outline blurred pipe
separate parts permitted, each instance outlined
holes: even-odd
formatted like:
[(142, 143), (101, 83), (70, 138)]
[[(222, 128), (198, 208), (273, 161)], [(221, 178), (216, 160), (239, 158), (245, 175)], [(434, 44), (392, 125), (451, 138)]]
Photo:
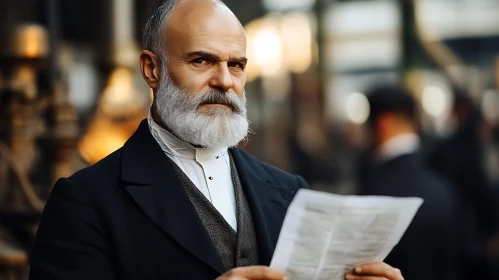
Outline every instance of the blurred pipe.
[(422, 9), (421, 0), (412, 0), (412, 4), (414, 5), (416, 35), (421, 44), (424, 49), (433, 60), (444, 72), (447, 77), (454, 83), (461, 84), (464, 80), (464, 72), (466, 67), (462, 60), (435, 35), (430, 33), (429, 29), (424, 25), (422, 17)]
[(49, 49), (48, 66), (49, 64), (48, 83), (50, 87), (48, 92), (53, 93), (55, 85), (59, 79), (58, 62), (57, 63), (58, 46), (61, 32), (60, 29), (60, 21), (59, 0), (48, 0), (46, 9), (47, 17), (47, 21), (49, 33), (48, 39), (49, 43)]
[(113, 0), (113, 40), (116, 42), (127, 42), (133, 39), (133, 13), (132, 8), (133, 4), (133, 0)]
[(321, 84), (321, 91), (324, 87), (324, 83), (328, 78), (327, 59), (327, 48), (325, 47), (326, 43), (325, 27), (327, 24), (327, 19), (326, 15), (329, 5), (331, 5), (331, 1), (327, 0), (317, 0), (314, 7), (314, 12), (316, 16), (317, 22), (317, 32), (316, 36), (318, 48), (317, 69), (318, 69), (319, 81)]
[(113, 58), (115, 66), (122, 66), (133, 67), (135, 66), (139, 51), (134, 36), (135, 17), (133, 12), (134, 0), (112, 0), (112, 42)]

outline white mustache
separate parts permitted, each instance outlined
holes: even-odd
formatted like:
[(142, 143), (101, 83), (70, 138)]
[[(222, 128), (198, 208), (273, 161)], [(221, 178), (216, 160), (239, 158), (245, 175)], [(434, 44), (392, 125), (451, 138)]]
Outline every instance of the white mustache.
[(218, 91), (210, 91), (210, 92), (199, 94), (197, 98), (196, 97), (196, 102), (199, 104), (198, 107), (205, 104), (222, 104), (230, 107), (234, 113), (240, 114), (242, 111), (242, 106), (244, 106), (244, 97), (242, 101), (237, 95), (237, 94), (231, 91), (224, 92)]

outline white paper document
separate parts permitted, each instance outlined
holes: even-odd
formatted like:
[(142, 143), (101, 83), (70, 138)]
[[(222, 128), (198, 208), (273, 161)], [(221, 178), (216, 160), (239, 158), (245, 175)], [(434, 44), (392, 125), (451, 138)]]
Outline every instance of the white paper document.
[(302, 189), (296, 195), (288, 209), (273, 258), (270, 266), (286, 273), (288, 280), (338, 280), (343, 279), (346, 272), (351, 271), (356, 265), (379, 261), (383, 261), (403, 235), (423, 201), (421, 198), (401, 198), (374, 196), (343, 196), (310, 190)]

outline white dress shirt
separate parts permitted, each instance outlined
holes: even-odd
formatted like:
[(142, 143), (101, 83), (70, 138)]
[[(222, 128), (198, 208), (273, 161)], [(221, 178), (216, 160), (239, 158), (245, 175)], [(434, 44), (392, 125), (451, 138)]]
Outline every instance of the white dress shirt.
[(215, 149), (203, 148), (196, 148), (189, 144), (179, 139), (156, 123), (149, 114), (148, 121), (150, 132), (165, 153), (173, 162), (177, 164), (180, 168), (220, 213), (234, 230), (237, 230), (236, 207), (234, 188), (232, 180), (231, 171), (230, 160), (228, 152), (228, 148), (219, 148)]
[(377, 149), (376, 154), (376, 158), (381, 162), (385, 162), (403, 155), (414, 153), (419, 149), (420, 145), (420, 141), (418, 135), (413, 133), (406, 133), (401, 135), (394, 137), (384, 143)]

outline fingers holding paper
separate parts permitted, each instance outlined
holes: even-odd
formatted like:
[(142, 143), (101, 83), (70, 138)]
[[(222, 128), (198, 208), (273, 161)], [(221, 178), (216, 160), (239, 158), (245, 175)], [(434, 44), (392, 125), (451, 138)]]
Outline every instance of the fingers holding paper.
[(279, 271), (270, 268), (265, 266), (249, 266), (247, 267), (241, 267), (235, 268), (227, 272), (223, 275), (216, 279), (218, 280), (285, 280), (285, 274)]
[(380, 262), (373, 263), (357, 266), (352, 273), (347, 273), (345, 279), (350, 280), (404, 280), (404, 279), (400, 270), (392, 267), (386, 263)]

